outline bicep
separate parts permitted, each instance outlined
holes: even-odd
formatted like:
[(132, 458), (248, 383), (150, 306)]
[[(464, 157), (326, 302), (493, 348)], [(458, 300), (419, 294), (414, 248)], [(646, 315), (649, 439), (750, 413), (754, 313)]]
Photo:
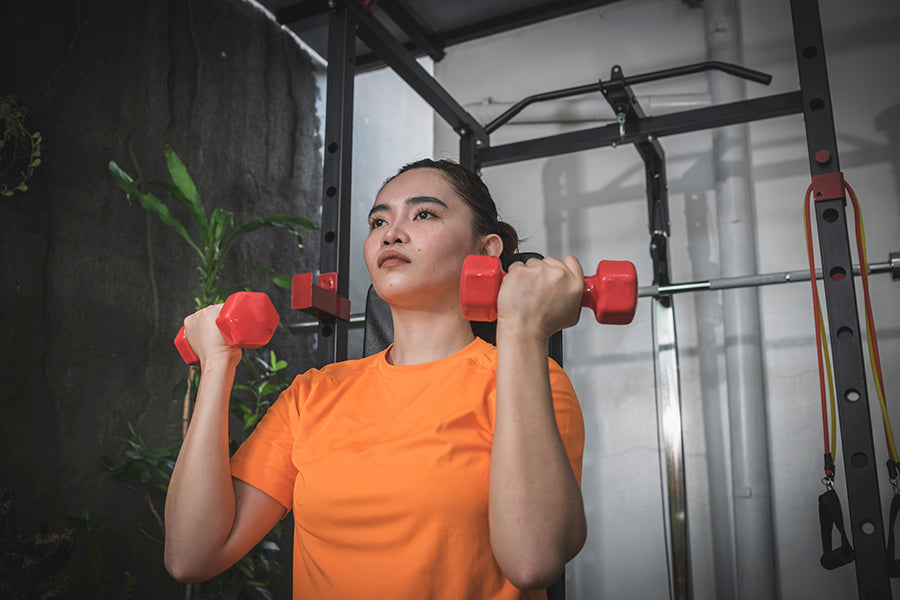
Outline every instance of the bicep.
[(225, 543), (226, 554), (230, 565), (235, 563), (265, 537), (268, 532), (287, 514), (287, 509), (275, 499), (257, 488), (241, 480), (232, 478), (235, 496), (235, 515), (232, 529)]

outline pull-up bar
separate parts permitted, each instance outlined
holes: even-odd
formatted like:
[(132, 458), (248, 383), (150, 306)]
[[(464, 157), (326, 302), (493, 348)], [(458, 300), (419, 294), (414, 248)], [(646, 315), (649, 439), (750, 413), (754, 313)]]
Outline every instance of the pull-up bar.
[(625, 77), (618, 80), (600, 81), (584, 85), (566, 88), (532, 95), (525, 98), (515, 104), (484, 127), (484, 131), (489, 134), (507, 122), (529, 105), (534, 103), (565, 98), (597, 91), (602, 92), (612, 86), (633, 85), (712, 70), (719, 70), (735, 76), (766, 85), (770, 84), (772, 77), (770, 75), (738, 65), (717, 61), (707, 61), (701, 63), (659, 70), (643, 74)]

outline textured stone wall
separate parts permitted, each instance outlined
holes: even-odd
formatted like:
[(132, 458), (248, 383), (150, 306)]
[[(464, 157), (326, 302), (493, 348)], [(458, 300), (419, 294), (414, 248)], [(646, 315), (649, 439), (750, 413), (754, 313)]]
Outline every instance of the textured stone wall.
[[(43, 160), (28, 191), (0, 201), (0, 487), (16, 494), (18, 523), (25, 529), (58, 528), (88, 505), (101, 517), (110, 587), (125, 569), (139, 576), (139, 598), (178, 597), (162, 567), (162, 547), (143, 538), (140, 527), (153, 537), (162, 537), (141, 493), (111, 480), (98, 457), (120, 454), (128, 422), (136, 424), (150, 445), (165, 445), (180, 438), (181, 407), (170, 392), (186, 371), (171, 342), (198, 289), (195, 255), (169, 227), (136, 205), (130, 205), (106, 172), (111, 159), (137, 178), (167, 178), (163, 147), (170, 145), (185, 163), (207, 205), (235, 211), (237, 222), (278, 213), (307, 216), (318, 222), (321, 171), (313, 64), (292, 39), (251, 4), (237, 0), (95, 0), (89, 1), (7, 0), (0, 5), (0, 93), (15, 93), (30, 110), (27, 125), (44, 136)], [(239, 267), (249, 264), (275, 268), (287, 274), (316, 269), (319, 240), (317, 232), (306, 233), (307, 249), (301, 258), (289, 234), (262, 229), (237, 248), (225, 282), (248, 281), (252, 288), (269, 292), (284, 321), (291, 319), (289, 292), (274, 287), (265, 276)], [(312, 366), (314, 338), (279, 332), (272, 345), (294, 373)]]

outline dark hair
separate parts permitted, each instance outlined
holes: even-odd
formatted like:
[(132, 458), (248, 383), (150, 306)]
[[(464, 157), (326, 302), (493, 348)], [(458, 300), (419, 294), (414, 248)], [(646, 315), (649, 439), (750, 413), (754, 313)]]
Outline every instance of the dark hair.
[(503, 268), (507, 269), (514, 260), (514, 255), (518, 251), (519, 239), (517, 232), (511, 225), (499, 219), (496, 205), (487, 187), (478, 175), (456, 162), (445, 160), (422, 159), (402, 166), (396, 174), (385, 181), (382, 188), (399, 175), (412, 170), (427, 168), (438, 170), (448, 182), (459, 197), (470, 206), (473, 216), (473, 227), (476, 235), (483, 236), (497, 233), (503, 242), (503, 250), (500, 258)]

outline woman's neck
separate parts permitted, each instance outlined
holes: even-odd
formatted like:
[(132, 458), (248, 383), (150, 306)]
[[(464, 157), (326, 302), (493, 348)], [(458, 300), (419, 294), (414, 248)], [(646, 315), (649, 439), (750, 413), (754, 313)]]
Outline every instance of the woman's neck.
[(388, 358), (391, 364), (400, 366), (426, 363), (442, 359), (462, 349), (475, 339), (470, 324), (460, 313), (452, 315), (392, 308), (394, 331), (394, 340)]

